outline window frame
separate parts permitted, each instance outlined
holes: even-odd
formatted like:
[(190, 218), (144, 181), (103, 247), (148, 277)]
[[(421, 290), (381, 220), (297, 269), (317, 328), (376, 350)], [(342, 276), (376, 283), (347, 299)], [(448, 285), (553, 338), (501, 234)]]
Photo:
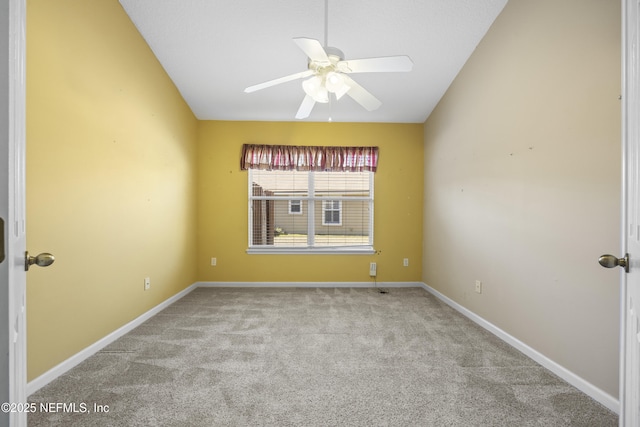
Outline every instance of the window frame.
[[(292, 199), (288, 201), (288, 214), (293, 215), (301, 215), (303, 214), (302, 205), (302, 200), (300, 199)], [(293, 206), (295, 201), (296, 202), (298, 203), (295, 203), (298, 207), (299, 211), (293, 211), (292, 208), (292, 204)]]
[[(338, 198), (334, 195), (330, 196), (315, 196), (315, 171), (307, 171), (309, 184), (307, 196), (278, 197), (268, 196), (254, 196), (253, 191), (253, 169), (248, 169), (248, 178), (248, 234), (247, 238), (248, 246), (246, 253), (251, 254), (375, 254), (374, 243), (374, 179), (375, 173), (370, 171), (361, 171), (369, 175), (369, 195), (360, 197), (348, 197), (349, 200), (357, 201), (359, 200), (368, 202), (369, 207), (368, 230), (368, 244), (351, 246), (314, 246), (315, 228), (315, 203), (323, 203), (321, 211), (323, 216), (322, 225), (330, 226), (339, 224), (325, 224), (324, 209), (324, 201), (340, 201), (340, 226), (343, 221), (342, 201), (347, 198)], [(290, 201), (300, 201), (300, 208), (302, 213), (302, 206), (306, 200), (307, 210), (307, 246), (288, 246), (256, 245), (252, 243), (253, 211), (253, 203), (257, 200), (288, 200), (290, 212)]]

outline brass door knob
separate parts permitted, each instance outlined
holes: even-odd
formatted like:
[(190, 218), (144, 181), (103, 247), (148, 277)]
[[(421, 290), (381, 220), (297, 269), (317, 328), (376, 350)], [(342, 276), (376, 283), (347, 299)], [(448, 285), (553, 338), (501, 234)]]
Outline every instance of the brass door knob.
[(25, 254), (25, 271), (28, 271), (30, 266), (34, 264), (41, 267), (45, 267), (51, 265), (55, 261), (55, 257), (49, 253), (42, 253), (34, 257), (29, 255), (28, 250)]
[(607, 254), (600, 256), (599, 261), (600, 265), (606, 268), (612, 268), (620, 266), (624, 268), (625, 272), (629, 272), (629, 258), (628, 254), (625, 254), (624, 258), (618, 258), (613, 255)]

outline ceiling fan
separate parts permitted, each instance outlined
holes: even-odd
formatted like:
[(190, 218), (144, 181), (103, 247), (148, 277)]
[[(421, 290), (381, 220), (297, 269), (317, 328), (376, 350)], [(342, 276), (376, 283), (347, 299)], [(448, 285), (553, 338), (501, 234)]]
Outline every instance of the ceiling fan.
[(306, 78), (302, 83), (305, 96), (296, 114), (296, 119), (303, 119), (309, 116), (316, 102), (321, 103), (328, 103), (332, 93), (338, 101), (344, 94), (348, 95), (368, 111), (376, 110), (382, 104), (378, 99), (352, 79), (348, 74), (379, 72), (407, 72), (412, 70), (413, 63), (407, 55), (345, 60), (343, 52), (336, 48), (328, 46), (327, 40), (328, 18), (328, 0), (325, 0), (325, 42), (324, 47), (319, 41), (314, 39), (301, 37), (293, 39), (296, 44), (308, 56), (308, 69), (304, 71), (248, 87), (243, 91), (249, 93), (294, 80)]

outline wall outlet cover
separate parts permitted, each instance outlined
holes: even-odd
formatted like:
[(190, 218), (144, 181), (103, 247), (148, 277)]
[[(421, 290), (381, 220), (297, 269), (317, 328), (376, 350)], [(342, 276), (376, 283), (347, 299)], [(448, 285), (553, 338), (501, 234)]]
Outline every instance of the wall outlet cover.
[(478, 293), (482, 293), (482, 282), (478, 280), (476, 280), (475, 283), (475, 291)]

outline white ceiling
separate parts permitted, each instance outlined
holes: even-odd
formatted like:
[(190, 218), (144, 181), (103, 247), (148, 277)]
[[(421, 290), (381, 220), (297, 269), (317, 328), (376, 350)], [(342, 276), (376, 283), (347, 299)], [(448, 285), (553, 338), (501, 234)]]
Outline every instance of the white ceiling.
[[(196, 116), (204, 120), (292, 121), (304, 95), (300, 79), (249, 94), (242, 92), (246, 87), (307, 69), (307, 58), (291, 39), (295, 37), (315, 38), (324, 44), (325, 0), (119, 0), (122, 5)], [(401, 55), (409, 55), (414, 63), (413, 71), (406, 73), (377, 73), (357, 74), (350, 76), (382, 102), (382, 107), (369, 113), (349, 97), (327, 104), (316, 104), (308, 121), (327, 121), (329, 117), (338, 122), (378, 122), (421, 123), (425, 121), (508, 0), (329, 0), (328, 44), (343, 51), (346, 59)]]

